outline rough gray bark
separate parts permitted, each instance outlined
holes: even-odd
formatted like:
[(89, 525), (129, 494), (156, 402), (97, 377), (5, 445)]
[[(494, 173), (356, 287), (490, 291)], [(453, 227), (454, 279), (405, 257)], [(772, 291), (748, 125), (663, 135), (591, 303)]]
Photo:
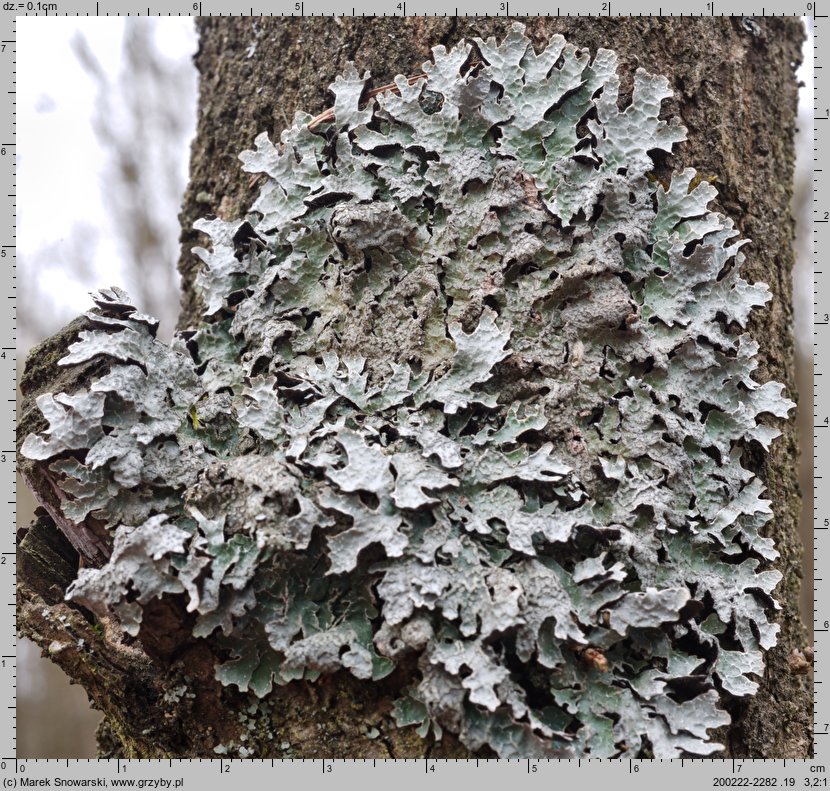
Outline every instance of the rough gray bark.
[[(693, 166), (718, 187), (720, 208), (735, 219), (743, 236), (753, 240), (744, 274), (770, 284), (776, 299), (754, 317), (751, 330), (761, 344), (760, 382), (776, 378), (794, 396), (791, 284), (793, 222), (789, 213), (794, 152), (792, 142), (796, 103), (794, 66), (799, 60), (803, 31), (797, 19), (526, 19), (529, 33), (538, 45), (558, 31), (583, 48), (614, 47), (621, 59), (621, 75), (631, 75), (637, 66), (668, 76), (676, 92), (664, 113), (680, 116), (690, 135), (664, 168)], [(196, 60), (201, 76), (199, 125), (192, 152), (191, 180), (181, 215), (183, 251), (180, 266), (184, 289), (180, 329), (194, 324), (200, 312), (191, 287), (198, 260), (189, 251), (199, 239), (191, 227), (195, 218), (213, 214), (229, 220), (242, 214), (255, 195), (236, 157), (263, 129), (276, 137), (298, 107), (316, 113), (328, 107), (327, 86), (349, 59), (370, 70), (379, 86), (399, 74), (416, 74), (432, 46), (470, 36), (502, 35), (509, 22), (503, 19), (220, 19), (200, 20), (200, 47)], [(238, 740), (244, 728), (238, 717), (251, 700), (218, 685), (213, 676), (214, 656), (206, 645), (189, 639), (183, 614), (164, 601), (146, 621), (138, 640), (127, 645), (116, 630), (93, 628), (82, 613), (61, 601), (82, 553), (85, 563), (101, 563), (95, 524), (85, 525), (86, 539), (72, 548), (54, 524), (60, 514), (54, 488), (38, 467), (20, 465), (47, 512), (20, 536), (19, 629), (43, 647), (71, 678), (82, 683), (107, 718), (101, 751), (124, 756), (211, 756), (214, 744)], [(782, 555), (777, 565), (785, 575), (777, 594), (782, 604), (780, 645), (767, 655), (767, 670), (759, 695), (732, 708), (734, 725), (720, 737), (731, 756), (804, 757), (811, 751), (812, 697), (809, 679), (793, 673), (788, 656), (807, 642), (798, 614), (802, 551), (796, 531), (800, 502), (796, 478), (797, 440), (792, 422), (768, 458), (754, 458), (754, 469), (768, 486), (777, 518), (767, 527)], [(276, 692), (272, 706), (260, 710), (248, 743), (261, 756), (350, 757), (464, 756), (464, 750), (449, 737), (438, 745), (393, 727), (389, 715), (391, 692), (406, 683), (411, 668), (402, 667), (382, 683), (364, 683), (342, 674), (310, 684), (294, 683)], [(26, 397), (18, 437), (43, 427), (33, 401), (37, 393), (81, 386), (91, 371), (74, 372), (70, 383), (54, 364), (82, 326), (74, 323), (32, 352), (21, 384)], [(187, 674), (197, 695), (176, 700), (175, 690)]]

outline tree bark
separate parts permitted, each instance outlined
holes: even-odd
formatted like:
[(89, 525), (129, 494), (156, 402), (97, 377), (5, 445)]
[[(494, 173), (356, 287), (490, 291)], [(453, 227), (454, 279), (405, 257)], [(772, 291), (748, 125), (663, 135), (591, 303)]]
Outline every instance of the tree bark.
[[(64, 603), (62, 594), (74, 575), (80, 553), (86, 562), (100, 563), (102, 548), (93, 528), (84, 545), (71, 547), (55, 524), (60, 518), (54, 490), (33, 465), (21, 459), (21, 469), (46, 510), (27, 531), (20, 531), (18, 589), (20, 632), (39, 643), (73, 680), (82, 683), (107, 719), (100, 739), (102, 754), (128, 756), (212, 756), (216, 743), (246, 744), (262, 757), (381, 757), (466, 756), (465, 750), (449, 736), (439, 744), (393, 726), (389, 713), (394, 691), (405, 684), (413, 668), (402, 667), (381, 683), (365, 683), (343, 674), (281, 688), (246, 721), (250, 698), (220, 686), (212, 674), (215, 658), (206, 645), (166, 632), (172, 605), (164, 601), (146, 621), (138, 641), (126, 643), (115, 626), (92, 627), (83, 612)], [(795, 398), (791, 268), (794, 224), (789, 211), (794, 157), (793, 136), (796, 107), (795, 65), (799, 62), (803, 31), (798, 19), (685, 19), (540, 18), (524, 20), (537, 47), (557, 32), (584, 48), (612, 47), (618, 54), (625, 92), (637, 66), (668, 76), (676, 95), (663, 106), (665, 116), (679, 115), (689, 136), (662, 165), (667, 170), (692, 166), (717, 186), (719, 208), (735, 220), (743, 237), (751, 239), (744, 276), (769, 283), (775, 299), (752, 319), (751, 333), (761, 344), (760, 381), (779, 380)], [(196, 325), (200, 311), (192, 286), (198, 263), (190, 248), (203, 241), (191, 228), (194, 219), (212, 214), (229, 220), (244, 214), (256, 190), (241, 170), (237, 155), (263, 130), (276, 139), (298, 108), (317, 114), (331, 104), (326, 87), (350, 60), (371, 71), (376, 85), (389, 83), (397, 73), (417, 74), (433, 46), (472, 36), (503, 35), (511, 20), (448, 18), (294, 19), (206, 18), (199, 21), (200, 47), (195, 59), (201, 76), (198, 130), (192, 147), (191, 180), (181, 213), (183, 294), (180, 330)], [(797, 481), (798, 445), (794, 421), (789, 421), (770, 455), (751, 458), (753, 469), (768, 487), (776, 518), (767, 527), (781, 555), (777, 565), (785, 576), (777, 591), (781, 629), (778, 646), (767, 654), (766, 672), (758, 695), (731, 707), (733, 726), (717, 736), (732, 757), (799, 758), (812, 754), (812, 698), (810, 678), (797, 674), (790, 654), (807, 646), (808, 636), (797, 614), (803, 551), (796, 532), (801, 501)], [(76, 322), (32, 352), (22, 382), (25, 399), (18, 438), (43, 427), (33, 401), (38, 393), (81, 387), (91, 371), (75, 372), (74, 382), (61, 381), (55, 362), (83, 326)]]

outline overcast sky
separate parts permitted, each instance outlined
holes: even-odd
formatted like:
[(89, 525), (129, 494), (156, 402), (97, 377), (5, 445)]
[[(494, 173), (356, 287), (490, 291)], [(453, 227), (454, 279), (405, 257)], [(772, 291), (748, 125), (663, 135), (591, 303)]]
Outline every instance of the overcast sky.
[[(116, 231), (105, 208), (107, 197), (105, 169), (107, 158), (92, 128), (97, 88), (93, 79), (82, 67), (72, 47), (73, 37), (82, 33), (105, 72), (115, 79), (121, 68), (124, 18), (20, 17), (17, 26), (17, 159), (18, 189), (17, 244), (19, 265), (37, 268), (37, 276), (54, 302), (54, 307), (71, 318), (89, 306), (88, 290), (102, 286), (123, 285)], [(163, 55), (177, 61), (190, 61), (198, 43), (192, 18), (164, 18), (158, 28), (156, 44)], [(83, 281), (61, 259), (61, 242), (65, 242), (79, 223), (88, 230), (90, 268)], [(185, 143), (178, 158), (186, 184), (189, 148)], [(174, 212), (169, 221), (178, 223)], [(192, 121), (195, 130), (195, 104)]]

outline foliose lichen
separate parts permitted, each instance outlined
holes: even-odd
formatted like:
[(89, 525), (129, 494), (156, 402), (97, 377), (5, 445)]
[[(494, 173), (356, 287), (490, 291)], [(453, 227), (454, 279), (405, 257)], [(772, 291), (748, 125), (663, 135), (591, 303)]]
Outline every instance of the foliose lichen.
[(203, 324), (165, 346), (155, 338), (156, 321), (138, 312), (118, 288), (96, 293), (91, 322), (62, 364), (108, 359), (108, 371), (86, 390), (37, 400), (51, 427), (23, 444), (26, 456), (48, 464), (65, 495), (64, 514), (76, 523), (93, 515), (113, 531), (113, 553), (103, 569), (83, 568), (67, 596), (136, 635), (147, 603), (164, 595), (180, 596), (196, 617), (193, 633), (231, 652), (215, 671), (222, 683), (266, 697), (277, 684), (345, 669), (361, 679), (380, 679), (408, 654), (417, 658), (417, 675), (393, 708), (398, 725), (453, 732), (473, 751), (487, 745), (502, 756), (708, 755), (720, 749), (708, 730), (730, 723), (722, 700), (753, 694), (778, 628), (768, 617), (780, 573), (764, 568), (778, 554), (761, 530), (772, 514), (761, 483), (740, 461), (750, 440), (767, 448), (778, 432), (757, 419), (763, 414), (786, 417), (792, 406), (779, 384), (753, 381), (758, 345), (743, 330), (752, 309), (770, 300), (768, 286), (741, 279), (742, 245), (730, 219), (708, 209), (716, 190), (687, 168), (665, 184), (655, 177), (653, 157), (686, 138), (681, 124), (659, 118), (668, 80), (637, 70), (629, 103), (621, 106), (615, 53), (587, 54), (557, 35), (537, 54), (517, 23), (505, 39), (470, 42), (435, 50), (423, 76), (363, 102), (367, 77), (351, 67), (333, 83), (334, 122), (318, 127), (301, 112), (276, 146), (263, 133), (241, 158), (247, 172), (264, 175), (262, 190), (246, 219), (197, 223), (212, 240), (196, 285), (205, 307)]

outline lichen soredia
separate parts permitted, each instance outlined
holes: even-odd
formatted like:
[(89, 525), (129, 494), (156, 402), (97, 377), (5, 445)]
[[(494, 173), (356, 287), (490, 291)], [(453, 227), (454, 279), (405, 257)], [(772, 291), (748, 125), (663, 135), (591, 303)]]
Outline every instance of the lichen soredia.
[(246, 219), (197, 223), (212, 241), (196, 284), (205, 308), (202, 324), (165, 346), (155, 339), (155, 324), (115, 289), (97, 293), (91, 323), (61, 364), (106, 360), (108, 370), (83, 391), (39, 398), (50, 429), (25, 441), (24, 453), (50, 467), (65, 495), (65, 517), (78, 523), (93, 514), (113, 531), (109, 563), (81, 570), (67, 596), (99, 615), (115, 615), (127, 633), (138, 634), (146, 603), (165, 594), (181, 597), (195, 617), (193, 635), (231, 652), (215, 671), (222, 683), (266, 697), (277, 684), (345, 669), (363, 680), (383, 678), (405, 655), (417, 670), (393, 707), (398, 726), (453, 733), (472, 751), (487, 747), (504, 757), (713, 754), (709, 729), (729, 723), (724, 700), (753, 694), (778, 628), (768, 617), (780, 573), (763, 567), (778, 554), (761, 530), (772, 514), (760, 481), (741, 464), (742, 449), (752, 440), (767, 448), (776, 434), (758, 415), (786, 417), (792, 406), (778, 383), (753, 381), (758, 346), (743, 330), (752, 309), (771, 298), (767, 286), (741, 279), (742, 244), (730, 219), (708, 209), (716, 190), (688, 168), (664, 183), (653, 175), (652, 151), (668, 152), (686, 136), (683, 126), (658, 118), (668, 81), (638, 69), (628, 105), (620, 109), (616, 56), (609, 49), (587, 54), (557, 35), (537, 54), (518, 23), (502, 40), (436, 48), (421, 77), (363, 102), (366, 78), (351, 67), (333, 82), (334, 119), (323, 125), (300, 113), (275, 147), (263, 133), (242, 157), (246, 172), (261, 174), (262, 190)]

